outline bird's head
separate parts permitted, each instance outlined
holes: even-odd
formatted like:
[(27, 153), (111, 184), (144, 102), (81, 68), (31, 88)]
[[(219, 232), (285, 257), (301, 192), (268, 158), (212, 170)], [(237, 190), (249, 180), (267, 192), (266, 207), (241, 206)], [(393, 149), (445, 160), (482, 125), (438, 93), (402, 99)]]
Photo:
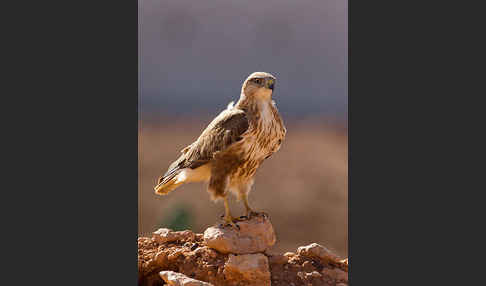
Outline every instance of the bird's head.
[(271, 100), (271, 98), (275, 85), (276, 78), (272, 75), (268, 73), (264, 72), (253, 72), (244, 82), (242, 88), (242, 92), (245, 96), (249, 97), (253, 97), (261, 99)]

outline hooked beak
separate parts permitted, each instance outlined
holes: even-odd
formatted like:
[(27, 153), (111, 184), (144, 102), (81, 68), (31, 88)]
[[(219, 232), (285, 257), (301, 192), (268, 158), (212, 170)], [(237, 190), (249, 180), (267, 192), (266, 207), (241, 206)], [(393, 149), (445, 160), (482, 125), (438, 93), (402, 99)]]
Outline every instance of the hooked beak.
[(274, 89), (275, 81), (274, 79), (267, 79), (266, 83), (266, 87), (272, 90)]

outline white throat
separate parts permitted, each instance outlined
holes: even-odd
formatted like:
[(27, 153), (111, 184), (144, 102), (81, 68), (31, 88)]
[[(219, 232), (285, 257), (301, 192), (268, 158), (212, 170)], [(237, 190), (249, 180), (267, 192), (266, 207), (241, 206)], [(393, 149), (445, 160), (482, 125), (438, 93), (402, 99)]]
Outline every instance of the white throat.
[(258, 100), (258, 104), (262, 121), (265, 126), (273, 120), (273, 113), (271, 109), (272, 100)]

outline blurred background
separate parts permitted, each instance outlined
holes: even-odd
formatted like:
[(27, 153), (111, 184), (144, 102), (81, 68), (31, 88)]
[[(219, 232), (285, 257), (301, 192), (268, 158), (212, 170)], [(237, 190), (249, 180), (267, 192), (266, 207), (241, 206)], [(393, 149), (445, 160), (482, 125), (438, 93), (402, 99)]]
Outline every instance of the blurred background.
[[(347, 70), (347, 0), (258, 1), (217, 0), (213, 1), (139, 0), (139, 76), (140, 85), (139, 108), (139, 188), (138, 233), (145, 236), (158, 228), (189, 229), (199, 232), (218, 222), (225, 209), (222, 204), (211, 202), (204, 183), (184, 185), (163, 198), (154, 194), (153, 187), (158, 178), (179, 155), (179, 151), (194, 141), (213, 118), (226, 107), (229, 102), (238, 100), (242, 82), (253, 71), (267, 71), (278, 77), (274, 97), (287, 128), (287, 136), (279, 152), (264, 162), (258, 171), (249, 202), (255, 209), (269, 214), (277, 235), (276, 251), (294, 251), (297, 247), (313, 242), (321, 243), (343, 257), (348, 255), (348, 199)], [(231, 205), (234, 215), (243, 215), (243, 206), (231, 198)]]

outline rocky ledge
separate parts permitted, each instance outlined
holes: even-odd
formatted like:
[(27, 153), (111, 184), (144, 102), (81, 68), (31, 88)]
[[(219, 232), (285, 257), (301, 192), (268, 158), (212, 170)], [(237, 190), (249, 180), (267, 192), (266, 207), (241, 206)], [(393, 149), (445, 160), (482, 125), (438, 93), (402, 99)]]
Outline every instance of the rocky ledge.
[(214, 226), (209, 228), (202, 234), (194, 233), (190, 230), (182, 231), (174, 231), (164, 228), (155, 231), (152, 237), (138, 237), (138, 285), (204, 286), (220, 286), (226, 285), (230, 286), (271, 285), (277, 286), (284, 285), (298, 286), (303, 285), (334, 285), (341, 286), (348, 285), (348, 260), (339, 258), (323, 246), (316, 243), (300, 247), (295, 252), (289, 252), (282, 254), (270, 253), (268, 249), (276, 243), (273, 227), (267, 217), (257, 216), (251, 219), (238, 222), (239, 230), (229, 226)]

